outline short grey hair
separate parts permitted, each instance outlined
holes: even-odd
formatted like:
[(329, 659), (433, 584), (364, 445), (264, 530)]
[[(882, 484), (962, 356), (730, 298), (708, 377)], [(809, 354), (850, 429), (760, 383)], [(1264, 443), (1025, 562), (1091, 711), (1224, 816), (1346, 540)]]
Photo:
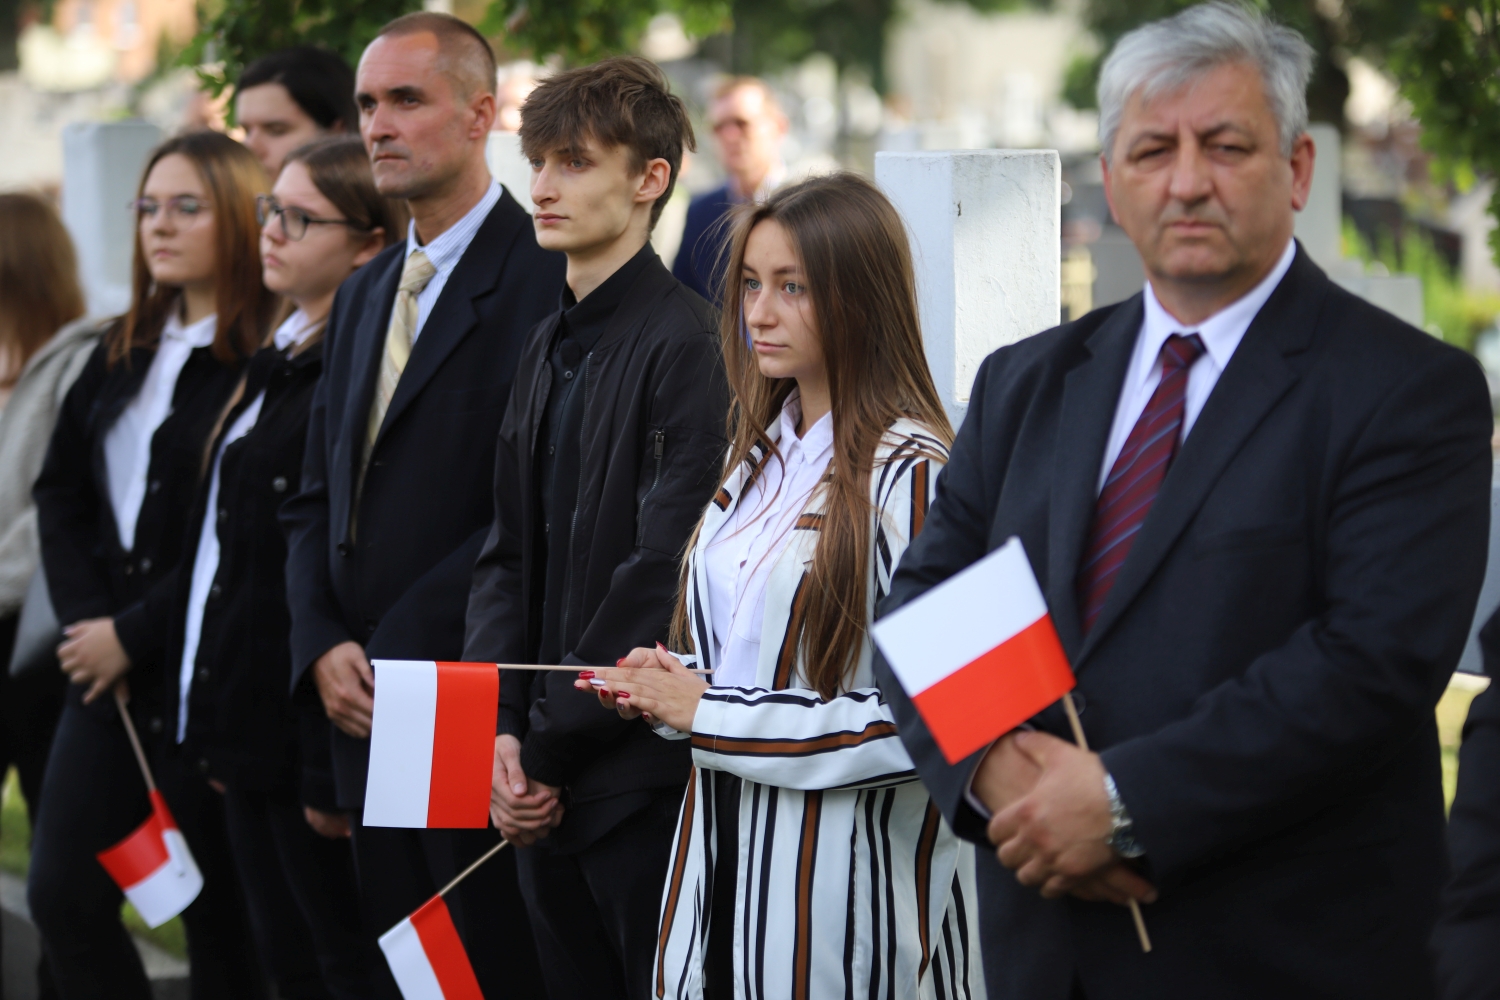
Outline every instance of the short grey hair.
[(1282, 153), (1289, 156), (1296, 138), (1307, 130), (1308, 121), (1306, 90), (1315, 60), (1314, 50), (1298, 32), (1276, 22), (1257, 9), (1224, 0), (1212, 0), (1132, 30), (1118, 41), (1102, 67), (1097, 94), (1100, 112), (1099, 137), (1106, 160), (1112, 157), (1113, 148), (1126, 104), (1138, 93), (1144, 102), (1175, 91), (1208, 72), (1226, 64), (1247, 63), (1259, 69), (1270, 110), (1277, 121)]

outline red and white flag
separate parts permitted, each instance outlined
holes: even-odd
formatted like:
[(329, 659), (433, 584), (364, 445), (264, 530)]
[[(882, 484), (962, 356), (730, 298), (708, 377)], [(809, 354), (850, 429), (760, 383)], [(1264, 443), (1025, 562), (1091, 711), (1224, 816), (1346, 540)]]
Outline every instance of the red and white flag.
[(954, 764), (1027, 720), (1071, 691), (1076, 683), (1020, 539), (1013, 537), (997, 550), (873, 625), (872, 635), (948, 762)]
[(404, 1000), (485, 1000), (442, 895), (437, 895), (380, 937), (379, 942)]
[(363, 823), (367, 826), (417, 828), (483, 828), (488, 825), (500, 672), (495, 664), (376, 660), (374, 710)]
[(152, 788), (149, 794), (153, 812), (137, 829), (119, 843), (97, 854), (97, 858), (147, 924), (154, 928), (166, 923), (192, 903), (202, 889), (203, 879), (187, 845), (160, 792)]

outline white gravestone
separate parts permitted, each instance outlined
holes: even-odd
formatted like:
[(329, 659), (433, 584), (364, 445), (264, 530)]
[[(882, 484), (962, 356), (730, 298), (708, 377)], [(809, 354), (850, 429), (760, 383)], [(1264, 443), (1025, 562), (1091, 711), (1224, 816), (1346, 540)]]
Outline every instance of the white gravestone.
[(1059, 156), (1054, 150), (965, 150), (876, 154), (875, 179), (905, 220), (913, 249), (920, 313), (927, 357), (940, 396), (956, 426), (961, 421), (978, 367), (990, 352), (1058, 324), (1060, 317), (1061, 238), (1061, 177)]
[(131, 272), (135, 241), (135, 217), (128, 205), (138, 192), (142, 172), (152, 150), (163, 140), (163, 133), (154, 125), (140, 121), (70, 124), (63, 129), (63, 152), (62, 217), (76, 247), (80, 275), (90, 314), (103, 317), (124, 313), (130, 304)]

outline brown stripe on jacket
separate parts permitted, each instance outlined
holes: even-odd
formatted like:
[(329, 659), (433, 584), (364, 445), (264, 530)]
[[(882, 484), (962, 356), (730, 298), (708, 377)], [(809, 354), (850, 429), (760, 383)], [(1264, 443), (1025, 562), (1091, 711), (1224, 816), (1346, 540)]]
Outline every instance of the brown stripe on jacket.
[(801, 633), (806, 612), (808, 577), (805, 572), (799, 581), (795, 592), (786, 630), (782, 642), (772, 686), (772, 690), (783, 690), (789, 686), (795, 666)]
[(897, 732), (895, 724), (882, 720), (868, 724), (861, 732), (846, 732), (799, 739), (745, 738), (729, 738), (694, 733), (691, 738), (693, 748), (710, 752), (743, 755), (759, 755), (778, 756), (805, 755), (862, 745), (873, 740), (895, 736)]
[(812, 891), (823, 791), (809, 791), (804, 793), (804, 810), (797, 865), (793, 973), (793, 1000), (807, 1000), (811, 995), (810, 985), (812, 961), (811, 951)]
[(794, 530), (821, 530), (824, 518), (824, 513), (803, 513), (797, 519), (794, 525)]
[(913, 467), (911, 478), (912, 487), (910, 528), (908, 544), (917, 538), (924, 525), (928, 507), (928, 479), (930, 467), (930, 461), (923, 461)]
[(656, 985), (656, 997), (661, 998), (665, 996), (664, 967), (664, 957), (684, 878), (693, 821), (697, 786), (695, 766), (690, 771), (679, 829), (677, 849), (673, 861), (668, 894), (664, 904), (659, 932)]
[(918, 977), (919, 981), (926, 971), (930, 961), (929, 920), (932, 858), (939, 828), (940, 813), (933, 802), (929, 799), (923, 825), (918, 841), (915, 861), (916, 893), (919, 911), (919, 936), (922, 957)]

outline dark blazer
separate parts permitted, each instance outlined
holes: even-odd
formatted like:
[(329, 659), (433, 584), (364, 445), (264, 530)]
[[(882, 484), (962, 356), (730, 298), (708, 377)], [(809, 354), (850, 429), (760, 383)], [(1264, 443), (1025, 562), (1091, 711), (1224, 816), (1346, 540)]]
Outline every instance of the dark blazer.
[[(562, 640), (565, 664), (610, 665), (633, 648), (665, 640), (680, 578), (679, 559), (722, 474), (728, 392), (712, 311), (702, 299), (684, 287), (653, 257), (631, 286), (585, 363), (583, 435), (578, 505), (570, 536), (553, 533), (549, 557), (569, 560)], [(541, 323), (529, 340), (499, 438), (495, 470), (493, 527), (474, 572), (464, 658), (486, 662), (535, 663), (540, 643), (540, 588), (528, 584), (535, 579), (534, 542), (538, 516), (532, 443), (545, 416), (552, 375), (547, 361), (561, 312)], [(686, 741), (660, 740), (642, 720), (627, 721), (599, 709), (596, 697), (572, 689), (572, 674), (512, 671), (502, 673), (499, 730), (522, 739), (522, 767), (540, 782), (567, 787), (574, 805), (629, 792), (685, 785), (691, 763)], [(588, 815), (573, 809), (558, 836), (567, 840)]]
[[(288, 693), (291, 621), (286, 598), (286, 547), (277, 514), (283, 502), (298, 490), (311, 400), (322, 366), (322, 344), (316, 343), (293, 358), (270, 346), (252, 358), (242, 398), (225, 418), (213, 451), (223, 450), (215, 526), (220, 546), (219, 564), (204, 609), (182, 752), (190, 767), (207, 776), (249, 791), (274, 792), (302, 788), (302, 801), (325, 809), (333, 806), (326, 717), (307, 683), (300, 688), (308, 729), (322, 738), (308, 741), (313, 754), (305, 781), (299, 763), (299, 736), (304, 724)], [(178, 705), (181, 695), (179, 673), (189, 597), (210, 484), (206, 474), (186, 525), (186, 550), (177, 572), (176, 593), (169, 622), (164, 688), (168, 705)], [(223, 436), (244, 411), (264, 391), (265, 401), (250, 433), (223, 448)]]
[[(325, 370), (312, 402), (301, 489), (282, 509), (288, 547), (287, 590), (292, 612), (292, 685), (323, 652), (344, 641), (361, 642), (370, 658), (455, 659), (463, 649), (464, 616), (473, 564), (492, 518), (492, 478), (495, 438), (527, 331), (556, 307), (563, 282), (565, 258), (537, 246), (530, 217), (504, 192), (450, 276), (413, 349), (371, 453), (355, 524), (355, 480), (388, 324), (406, 252), (404, 241), (389, 248), (340, 286), (325, 335)], [(369, 743), (334, 732), (335, 764), (340, 804), (351, 809), (362, 804)]]
[[(42, 557), (58, 622), (66, 625), (86, 618), (114, 617), (118, 638), (131, 659), (132, 711), (151, 736), (165, 732), (160, 692), (165, 632), (159, 627), (169, 610), (175, 584), (171, 574), (183, 553), (183, 525), (198, 488), (209, 435), (241, 376), (242, 364), (220, 364), (207, 347), (193, 350), (176, 381), (170, 413), (152, 439), (147, 491), (138, 515), (132, 551), (122, 550), (110, 500), (104, 442), (110, 428), (140, 389), (156, 349), (139, 347), (113, 366), (107, 364), (107, 342), (100, 342), (65, 399), (34, 494), (37, 505)], [(95, 702), (112, 715), (115, 710), (110, 698)]]
[(718, 302), (722, 290), (719, 286), (722, 276), (724, 248), (728, 232), (728, 216), (736, 203), (727, 184), (694, 197), (690, 203), (679, 248), (672, 267), (672, 275), (708, 302)]
[[(1124, 910), (1111, 905), (1041, 900), (981, 851), (981, 923), (992, 999), (1067, 1000), (1075, 974), (1089, 998), (1419, 998), (1433, 995), (1432, 967), (1426, 951), (1445, 865), (1442, 794), (1434, 709), (1462, 650), (1482, 579), (1487, 539), (1492, 421), (1485, 382), (1475, 360), (1337, 287), (1299, 250), (1289, 272), (1254, 321), (1192, 428), (1092, 630), (1083, 636), (1074, 588), (1091, 523), (1106, 440), (1143, 313), (1141, 295), (996, 352), (985, 360), (925, 529), (906, 554), (880, 613), (889, 613), (1018, 534), (1023, 541), (1078, 679), (1085, 732), (1118, 784), (1161, 899), (1143, 909), (1156, 951), (1142, 955)], [(957, 833), (984, 845), (984, 824), (963, 795), (978, 756), (947, 766), (883, 661), (881, 682), (918, 770)], [(1066, 740), (1068, 725), (1055, 705), (1035, 722)]]
[[(1443, 1000), (1497, 1000), (1500, 996), (1500, 687), (1493, 684), (1472, 701), (1464, 727), (1456, 794), (1449, 815), (1448, 839), (1453, 871), (1443, 897), (1442, 914), (1434, 937), (1440, 993)], [(1492, 679), (1500, 673), (1500, 612), (1489, 619), (1479, 637), (1486, 672)]]

